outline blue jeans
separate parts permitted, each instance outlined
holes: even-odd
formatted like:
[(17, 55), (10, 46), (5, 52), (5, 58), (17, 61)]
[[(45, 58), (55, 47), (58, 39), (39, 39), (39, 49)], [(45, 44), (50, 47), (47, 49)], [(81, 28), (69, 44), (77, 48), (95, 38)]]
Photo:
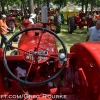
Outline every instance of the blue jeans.
[(5, 34), (1, 34), (1, 41), (0, 48), (4, 47), (3, 46), (4, 43), (6, 46), (7, 40), (8, 42), (6, 35)]

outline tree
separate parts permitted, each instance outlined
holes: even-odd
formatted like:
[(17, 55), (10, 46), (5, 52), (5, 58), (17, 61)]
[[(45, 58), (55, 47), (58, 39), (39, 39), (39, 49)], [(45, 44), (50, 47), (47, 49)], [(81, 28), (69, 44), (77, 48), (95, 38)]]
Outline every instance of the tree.
[(58, 4), (60, 8), (64, 3), (64, 1), (62, 0), (53, 0), (54, 4)]
[(49, 9), (49, 6), (50, 0), (47, 0), (47, 6)]
[(34, 5), (33, 7), (34, 3), (34, 0), (28, 0), (29, 11), (30, 15), (32, 13), (34, 13)]
[(25, 0), (21, 0), (21, 9), (24, 13), (25, 16), (27, 13), (27, 1)]
[(85, 11), (86, 15), (87, 14), (87, 10), (89, 2), (88, 0), (86, 2)]
[(5, 12), (4, 5), (5, 5), (3, 0), (0, 0), (1, 5), (2, 9), (2, 13), (5, 14)]

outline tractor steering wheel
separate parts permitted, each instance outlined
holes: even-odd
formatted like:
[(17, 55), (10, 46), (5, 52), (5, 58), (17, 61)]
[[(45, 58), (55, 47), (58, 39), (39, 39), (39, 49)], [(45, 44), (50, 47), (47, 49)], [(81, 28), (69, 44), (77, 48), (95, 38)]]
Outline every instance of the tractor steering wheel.
[[(21, 31), (12, 36), (7, 43), (4, 49), (3, 58), (3, 60), (4, 66), (8, 73), (17, 81), (26, 85), (39, 85), (44, 84), (51, 81), (56, 78), (56, 77), (60, 75), (61, 71), (62, 72), (66, 65), (66, 60), (65, 60), (67, 56), (67, 51), (66, 47), (64, 43), (59, 36), (55, 33), (47, 29), (43, 28), (38, 28), (34, 27), (36, 28), (28, 28)], [(23, 32), (31, 31), (32, 30), (41, 30), (43, 35), (44, 34), (46, 33), (44, 32), (47, 32), (53, 35), (58, 39), (61, 44), (63, 48), (63, 52), (65, 52), (63, 54), (65, 55), (65, 59), (63, 59), (63, 62), (59, 71), (53, 76), (52, 76), (49, 78), (43, 81), (39, 82), (28, 82), (27, 80), (23, 80), (19, 78), (13, 74), (8, 66), (6, 56), (6, 52), (7, 48), (14, 38), (19, 35), (25, 33)]]

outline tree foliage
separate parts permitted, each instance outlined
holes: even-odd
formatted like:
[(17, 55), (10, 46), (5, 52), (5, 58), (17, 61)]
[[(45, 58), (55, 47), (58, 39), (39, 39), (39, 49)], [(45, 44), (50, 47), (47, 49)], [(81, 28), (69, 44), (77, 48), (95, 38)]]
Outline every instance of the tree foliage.
[(30, 11), (34, 12), (32, 11), (33, 7), (30, 6), (34, 5), (32, 6), (34, 6), (35, 3), (39, 4), (38, 5), (38, 7), (41, 3), (46, 2), (49, 7), (49, 2), (53, 2), (53, 3), (58, 5), (59, 7), (64, 6), (66, 6), (67, 3), (70, 2), (77, 4), (79, 4), (80, 3), (82, 7), (82, 11), (85, 4), (86, 7), (84, 8), (87, 9), (89, 3), (90, 5), (91, 3), (91, 10), (93, 7), (100, 6), (100, 0), (0, 0), (0, 2), (3, 12), (4, 10), (5, 5), (7, 8), (8, 5), (13, 6), (15, 4), (17, 4), (19, 6), (23, 5), (25, 10), (26, 10), (27, 5), (29, 8), (30, 9), (32, 9), (28, 11), (32, 12)]

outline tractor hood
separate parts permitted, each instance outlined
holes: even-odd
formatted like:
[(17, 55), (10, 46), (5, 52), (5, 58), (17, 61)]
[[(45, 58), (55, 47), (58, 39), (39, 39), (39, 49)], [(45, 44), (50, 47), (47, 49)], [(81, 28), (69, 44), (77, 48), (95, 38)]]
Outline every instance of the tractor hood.
[[(38, 45), (38, 51), (41, 50), (46, 50), (50, 53), (58, 53), (57, 46), (56, 45), (56, 41), (53, 35), (47, 32), (43, 33), (42, 31), (38, 30), (31, 30), (33, 31), (28, 31), (24, 33), (23, 34), (20, 39), (18, 46), (18, 48), (19, 48), (26, 51), (34, 51), (35, 49), (35, 47), (36, 49)], [(19, 54), (22, 55), (24, 54), (24, 52), (19, 50)], [(39, 42), (40, 40), (40, 44)]]

